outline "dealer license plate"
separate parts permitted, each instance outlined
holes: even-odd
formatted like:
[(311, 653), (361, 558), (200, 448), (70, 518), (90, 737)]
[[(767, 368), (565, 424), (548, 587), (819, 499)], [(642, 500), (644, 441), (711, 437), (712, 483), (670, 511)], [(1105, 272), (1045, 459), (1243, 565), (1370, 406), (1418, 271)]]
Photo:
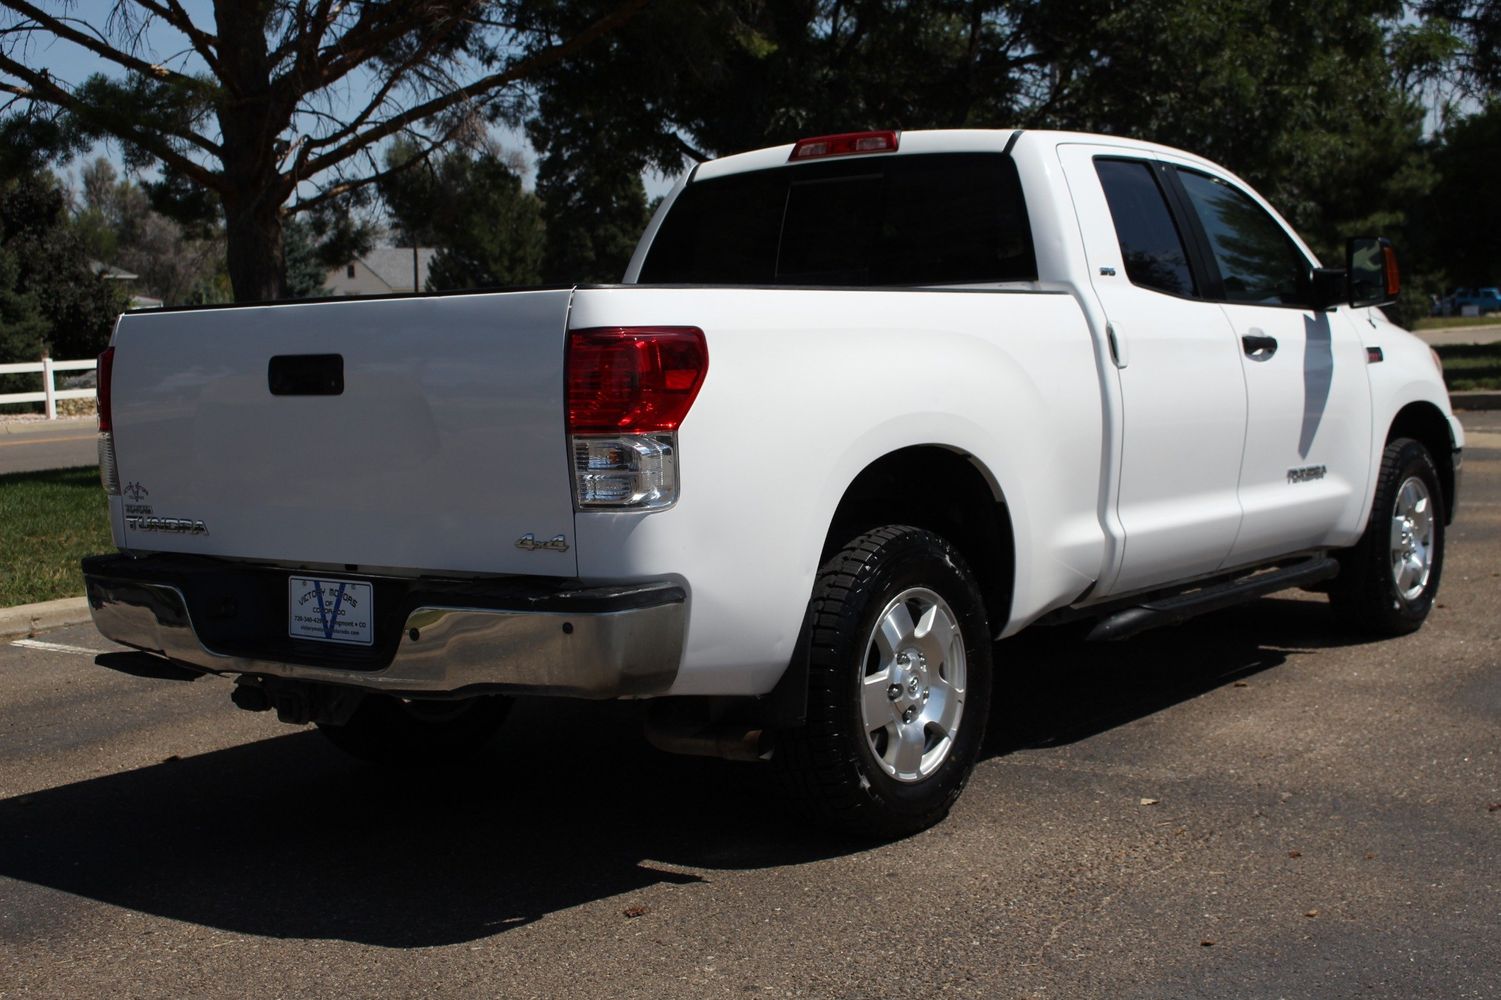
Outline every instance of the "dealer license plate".
[(289, 636), (335, 643), (373, 645), (373, 589), (372, 584), (358, 581), (292, 576), (289, 581)]

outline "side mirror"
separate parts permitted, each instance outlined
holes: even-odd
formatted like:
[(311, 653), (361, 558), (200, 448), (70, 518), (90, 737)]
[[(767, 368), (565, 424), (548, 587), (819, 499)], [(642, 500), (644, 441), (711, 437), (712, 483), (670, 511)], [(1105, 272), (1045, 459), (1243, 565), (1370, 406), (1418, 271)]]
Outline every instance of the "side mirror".
[(1349, 278), (1349, 304), (1355, 307), (1381, 306), (1395, 302), (1400, 292), (1400, 274), (1394, 249), (1390, 241), (1381, 237), (1356, 237), (1347, 242), (1347, 267)]

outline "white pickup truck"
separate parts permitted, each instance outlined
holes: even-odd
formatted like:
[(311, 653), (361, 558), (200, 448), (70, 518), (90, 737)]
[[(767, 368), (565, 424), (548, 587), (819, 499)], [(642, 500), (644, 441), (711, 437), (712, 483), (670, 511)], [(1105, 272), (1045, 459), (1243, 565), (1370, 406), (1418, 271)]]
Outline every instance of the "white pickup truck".
[(1434, 354), (1375, 309), (1396, 295), (1396, 259), (1383, 239), (1351, 239), (1345, 268), (1325, 268), (1269, 205), (1226, 169), (1182, 151), (1112, 137), (1048, 132), (936, 131), (829, 135), (700, 164), (663, 201), (619, 285), (257, 305), (125, 315), (100, 363), (101, 464), (118, 552), (83, 561), (94, 618), (102, 634), (139, 651), (104, 659), (138, 673), (209, 672), (236, 678), (235, 704), (318, 726), (349, 752), (399, 764), (474, 748), (490, 736), (513, 695), (650, 699), (648, 734), (665, 749), (773, 759), (817, 817), (870, 835), (900, 836), (943, 818), (978, 755), (993, 688), (1032, 664), (993, 665), (992, 642), (1040, 621), (1093, 617), (1092, 639), (1115, 638), (1286, 587), (1323, 588), (1346, 623), (1389, 635), (1417, 629), (1434, 601), (1459, 478), (1462, 440)]

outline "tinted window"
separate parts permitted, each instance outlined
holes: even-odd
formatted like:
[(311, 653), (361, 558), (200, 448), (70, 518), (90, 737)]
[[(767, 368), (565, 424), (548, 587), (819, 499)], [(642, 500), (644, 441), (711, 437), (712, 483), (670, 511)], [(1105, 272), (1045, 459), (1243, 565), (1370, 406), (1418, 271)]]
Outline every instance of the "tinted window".
[(1023, 201), (1013, 161), (999, 154), (936, 154), (835, 160), (794, 165), (689, 184), (676, 201), (653, 242), (639, 277), (642, 283), (762, 284), (888, 286), (1035, 280), (1036, 264)]
[(1259, 205), (1242, 192), (1220, 180), (1186, 170), (1179, 170), (1179, 175), (1204, 229), (1223, 281), (1225, 300), (1265, 304), (1301, 304), (1308, 301), (1309, 264), (1279, 224)]
[(1184, 243), (1176, 227), (1151, 166), (1141, 161), (1096, 160), (1096, 169), (1107, 199), (1129, 278), (1135, 284), (1179, 295), (1192, 296), (1197, 290), (1188, 264)]

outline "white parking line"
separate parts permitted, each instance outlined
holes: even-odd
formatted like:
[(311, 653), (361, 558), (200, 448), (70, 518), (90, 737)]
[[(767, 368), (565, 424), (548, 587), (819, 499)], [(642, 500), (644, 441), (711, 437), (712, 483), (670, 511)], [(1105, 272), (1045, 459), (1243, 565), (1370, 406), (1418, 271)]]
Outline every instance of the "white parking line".
[(99, 655), (107, 651), (30, 639), (22, 639), (11, 642), (11, 646), (54, 652), (92, 656)]

